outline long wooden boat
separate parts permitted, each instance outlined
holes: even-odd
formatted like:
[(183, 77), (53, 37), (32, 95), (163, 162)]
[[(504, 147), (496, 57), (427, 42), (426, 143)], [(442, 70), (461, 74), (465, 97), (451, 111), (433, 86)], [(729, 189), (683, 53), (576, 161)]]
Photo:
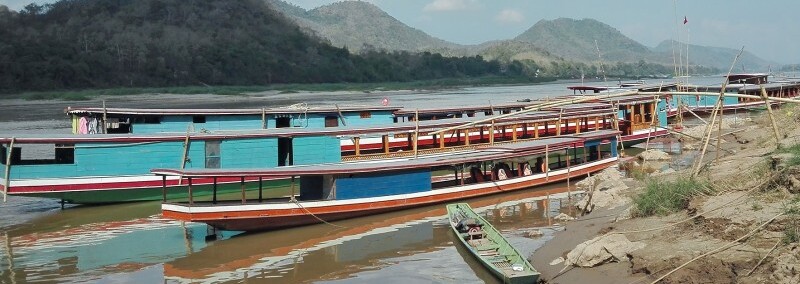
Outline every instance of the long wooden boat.
[(455, 203), (446, 206), (451, 227), (460, 244), (464, 246), (479, 262), (505, 283), (537, 283), (539, 274), (521, 253), (514, 248), (491, 224), (472, 210), (468, 203)]
[[(73, 203), (112, 203), (163, 199), (160, 186), (163, 182), (148, 172), (153, 168), (182, 167), (187, 169), (210, 168), (264, 168), (306, 164), (331, 163), (346, 160), (371, 160), (434, 154), (445, 151), (467, 150), (499, 142), (512, 142), (579, 133), (612, 127), (613, 112), (601, 105), (575, 105), (562, 111), (544, 111), (488, 122), (447, 135), (430, 135), (432, 131), (477, 120), (473, 117), (357, 126), (292, 128), (277, 128), (243, 131), (164, 132), (143, 134), (53, 135), (9, 135), (0, 139), (0, 162), (6, 170), (0, 181), (1, 192), (14, 195), (54, 198)], [(235, 192), (241, 187), (242, 179), (220, 178), (216, 183), (220, 192)], [(213, 180), (209, 179), (193, 179), (197, 196), (211, 196)], [(175, 176), (166, 180), (169, 187), (185, 185), (188, 181)], [(255, 189), (260, 179), (244, 179), (250, 189)], [(185, 193), (171, 191), (169, 198), (186, 197)]]
[[(762, 95), (762, 86), (767, 96), (781, 98), (797, 98), (800, 94), (800, 81), (790, 80), (770, 82), (768, 79), (769, 74), (759, 73), (744, 73), (740, 74), (732, 74), (726, 77), (727, 82), (724, 87), (724, 92), (758, 96)], [(711, 112), (716, 106), (718, 101), (717, 97), (696, 95), (669, 95), (662, 95), (668, 106), (667, 113), (669, 117), (676, 116), (680, 112)], [(746, 110), (762, 108), (765, 107), (763, 101), (759, 99), (728, 97), (722, 99), (722, 111)], [(693, 92), (723, 92), (723, 87), (721, 84), (712, 86), (686, 86), (684, 91)], [(780, 104), (773, 100), (772, 104)]]
[(615, 165), (618, 158), (615, 146), (603, 151), (602, 142), (616, 146), (618, 131), (601, 130), (573, 135), (512, 143), (499, 143), (469, 150), (402, 159), (292, 166), (262, 169), (189, 169), (155, 169), (150, 171), (164, 179), (182, 177), (189, 180), (185, 189), (191, 197), (191, 179), (213, 179), (230, 178), (237, 179), (256, 178), (291, 177), (292, 185), (287, 192), (288, 197), (256, 201), (243, 198), (232, 201), (201, 202), (165, 202), (162, 206), (163, 217), (205, 223), (222, 230), (256, 231), (311, 224), (367, 215), (503, 192), (524, 189), (586, 175)]

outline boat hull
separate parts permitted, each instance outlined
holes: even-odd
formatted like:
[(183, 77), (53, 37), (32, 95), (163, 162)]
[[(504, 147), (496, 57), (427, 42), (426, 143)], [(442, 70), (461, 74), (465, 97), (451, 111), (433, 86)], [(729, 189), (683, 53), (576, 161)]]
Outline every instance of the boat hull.
[[(162, 179), (154, 179), (154, 175), (139, 178), (125, 177), (77, 179), (72, 179), (49, 182), (49, 180), (12, 181), (8, 194), (12, 196), (21, 196), (60, 199), (67, 203), (80, 204), (103, 204), (163, 200), (165, 196)], [(192, 179), (192, 196), (198, 201), (208, 201), (213, 199), (213, 178)], [(188, 180), (184, 179), (179, 182), (176, 178), (166, 181), (166, 199), (171, 200), (188, 200)], [(240, 179), (236, 178), (218, 179), (217, 196), (221, 197), (241, 194), (242, 186)], [(279, 192), (278, 188), (287, 188), (290, 182), (286, 180), (262, 180), (268, 184), (263, 187), (262, 195), (269, 197), (289, 195), (289, 192)], [(257, 179), (245, 179), (245, 194), (250, 197), (257, 197), (259, 184)]]
[[(467, 251), (496, 277), (506, 283), (536, 283), (540, 275), (532, 266), (523, 255), (509, 244), (505, 238), (487, 221), (471, 209), (468, 204), (464, 203), (447, 205), (448, 217), (452, 231), (459, 242)], [(472, 240), (468, 241), (464, 238), (472, 238), (466, 233), (459, 232), (458, 228), (459, 217), (466, 218), (471, 218), (482, 226), (477, 230), (483, 232), (483, 236), (478, 240)], [(521, 267), (520, 271), (512, 270), (507, 267), (504, 269), (493, 264), (490, 259), (498, 256), (502, 256), (500, 263), (515, 263)], [(479, 241), (487, 241), (491, 244), (497, 245), (494, 249), (489, 249), (482, 252), (478, 250), (481, 246), (473, 246), (468, 242)]]
[(449, 202), (475, 197), (531, 188), (541, 185), (563, 181), (569, 178), (578, 178), (604, 169), (616, 164), (618, 157), (611, 157), (567, 169), (563, 168), (545, 174), (541, 173), (528, 176), (512, 178), (504, 180), (437, 189), (421, 193), (342, 200), (308, 201), (269, 203), (218, 206), (190, 205), (179, 203), (166, 203), (162, 205), (162, 214), (166, 218), (205, 223), (224, 230), (249, 231), (258, 231), (305, 225), (338, 220), (427, 205)]

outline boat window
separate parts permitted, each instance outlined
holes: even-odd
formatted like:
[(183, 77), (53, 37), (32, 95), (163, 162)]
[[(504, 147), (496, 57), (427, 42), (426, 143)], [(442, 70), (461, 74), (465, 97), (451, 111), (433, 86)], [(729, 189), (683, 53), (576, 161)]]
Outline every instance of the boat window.
[[(29, 165), (52, 164), (74, 164), (74, 145), (68, 144), (23, 144), (14, 147), (11, 156), (11, 165)], [(0, 146), (1, 163), (5, 165), (7, 158), (7, 146)]]
[(338, 117), (336, 116), (326, 116), (325, 119), (325, 127), (338, 127)]
[(291, 124), (290, 123), (291, 118), (287, 116), (283, 116), (285, 117), (276, 117), (276, 128), (285, 128), (290, 127)]
[(193, 116), (193, 123), (206, 123), (206, 116), (200, 115), (197, 115)]
[(360, 113), (360, 118), (364, 119), (371, 118), (371, 112), (369, 111), (363, 111), (361, 112)]
[(220, 168), (221, 164), (221, 154), (220, 147), (221, 141), (217, 140), (207, 140), (205, 143), (205, 168)]
[(134, 119), (134, 123), (147, 124), (160, 124), (161, 122), (161, 117), (159, 116), (146, 115), (144, 116), (135, 117)]

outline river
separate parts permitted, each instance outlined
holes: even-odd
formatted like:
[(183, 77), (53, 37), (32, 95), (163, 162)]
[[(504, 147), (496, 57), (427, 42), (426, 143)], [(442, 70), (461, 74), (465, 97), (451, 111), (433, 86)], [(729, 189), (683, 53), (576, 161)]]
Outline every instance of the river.
[[(225, 233), (218, 240), (206, 240), (206, 225), (165, 220), (159, 217), (160, 202), (148, 202), (98, 206), (68, 206), (63, 210), (57, 200), (19, 197), (12, 197), (0, 207), (0, 283), (48, 282), (151, 283), (157, 282), (178, 283), (258, 282), (277, 283), (328, 283), (349, 282), (418, 283), (445, 282), (476, 283), (497, 281), (475, 261), (456, 246), (445, 217), (444, 205), (439, 205), (335, 222), (270, 232), (247, 234)], [(281, 94), (273, 92), (244, 96), (147, 95), (103, 98), (107, 107), (172, 107), (176, 108), (271, 107), (303, 103), (313, 106), (348, 105), (379, 105), (385, 97), (391, 105), (418, 108), (469, 106), (508, 103), (527, 98), (531, 99), (571, 94), (566, 88), (576, 82), (560, 82), (551, 84), (462, 88), (435, 91), (329, 92)], [(468, 200), (524, 254), (529, 255), (546, 241), (560, 228), (552, 218), (560, 212), (574, 213), (565, 200), (565, 183), (530, 190)], [(0, 108), (0, 133), (70, 133), (70, 123), (63, 111), (68, 106), (102, 106), (100, 99), (82, 102), (4, 100)], [(527, 237), (531, 230), (539, 230), (545, 234), (540, 237)], [(707, 79), (713, 83), (720, 78)]]

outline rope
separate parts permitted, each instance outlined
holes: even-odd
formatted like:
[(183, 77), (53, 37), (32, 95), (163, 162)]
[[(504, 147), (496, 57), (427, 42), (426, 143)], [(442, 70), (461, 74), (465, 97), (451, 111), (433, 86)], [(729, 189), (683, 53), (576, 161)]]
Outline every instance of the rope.
[(308, 214), (312, 216), (318, 220), (324, 223), (335, 227), (342, 228), (347, 228), (346, 226), (342, 226), (330, 223), (320, 218), (308, 210), (304, 207), (296, 200), (290, 200), (294, 203), (300, 208), (302, 209)]

